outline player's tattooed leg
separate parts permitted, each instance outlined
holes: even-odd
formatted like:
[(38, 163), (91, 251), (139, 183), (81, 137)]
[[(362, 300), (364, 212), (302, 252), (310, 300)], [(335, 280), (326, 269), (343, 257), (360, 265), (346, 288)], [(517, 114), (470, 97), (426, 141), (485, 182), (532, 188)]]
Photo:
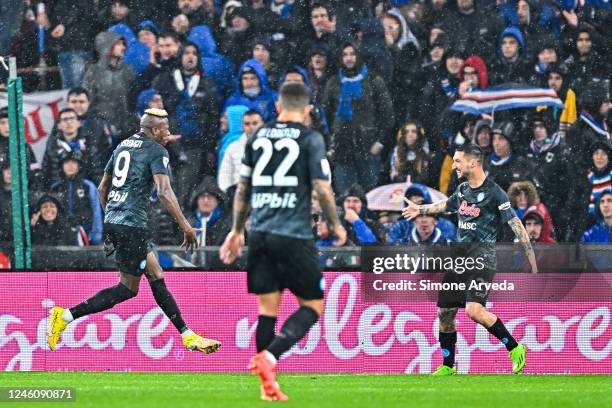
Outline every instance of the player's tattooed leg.
[(440, 332), (447, 333), (452, 333), (456, 331), (455, 326), (455, 321), (458, 308), (438, 308), (439, 328)]

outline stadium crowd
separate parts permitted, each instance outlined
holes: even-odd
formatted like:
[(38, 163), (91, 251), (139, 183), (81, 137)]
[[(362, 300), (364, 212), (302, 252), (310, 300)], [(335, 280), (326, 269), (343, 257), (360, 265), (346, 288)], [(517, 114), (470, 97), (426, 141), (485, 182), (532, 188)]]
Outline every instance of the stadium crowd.
[[(459, 183), (450, 168), (455, 147), (472, 141), (484, 149), (486, 171), (506, 192), (534, 242), (610, 242), (612, 238), (611, 134), (609, 130), (610, 80), (612, 73), (612, 7), (606, 1), (532, 0), (344, 0), (322, 2), (307, 0), (47, 0), (43, 8), (34, 0), (6, 0), (0, 6), (0, 55), (16, 55), (27, 93), (40, 88), (41, 76), (31, 69), (42, 59), (60, 73), (50, 86), (67, 90), (67, 107), (60, 111), (40, 163), (28, 149), (32, 239), (34, 245), (97, 245), (103, 241), (103, 219), (96, 188), (114, 146), (139, 130), (139, 119), (149, 106), (168, 110), (172, 135), (167, 146), (170, 153), (174, 187), (182, 207), (195, 227), (207, 226), (203, 244), (220, 245), (231, 226), (231, 202), (247, 137), (267, 121), (275, 119), (277, 91), (285, 81), (301, 81), (310, 89), (313, 108), (309, 125), (325, 135), (340, 215), (350, 236), (347, 245), (394, 244), (422, 245), (454, 241), (457, 227), (453, 218), (420, 215), (414, 222), (400, 219), (398, 213), (368, 211), (366, 193), (379, 185), (412, 180), (404, 196), (420, 204), (431, 202), (431, 188), (450, 195)], [(505, 84), (553, 88), (565, 106), (515, 109), (477, 116), (448, 109), (467, 92)], [(0, 109), (0, 241), (11, 241), (10, 172), (8, 156), (8, 110)], [(181, 241), (180, 230), (153, 194), (151, 198), (151, 235), (156, 244), (175, 245)], [(334, 240), (322, 214), (313, 203), (313, 226), (319, 246), (329, 246)], [(502, 236), (514, 239), (509, 230)]]

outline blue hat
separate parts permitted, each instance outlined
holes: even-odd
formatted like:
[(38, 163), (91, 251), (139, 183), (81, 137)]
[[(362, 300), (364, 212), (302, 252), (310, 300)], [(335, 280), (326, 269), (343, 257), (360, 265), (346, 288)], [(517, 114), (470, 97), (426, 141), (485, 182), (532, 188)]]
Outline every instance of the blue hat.
[(412, 0), (391, 0), (391, 5), (394, 7), (400, 7), (410, 5), (412, 2)]
[(145, 89), (138, 95), (136, 108), (139, 116), (144, 116), (144, 111), (148, 108), (148, 104), (155, 96), (159, 94), (159, 91), (155, 89)]
[(578, 0), (555, 0), (556, 5), (557, 5), (560, 9), (569, 11), (572, 10), (576, 9), (578, 5)]
[(145, 30), (149, 31), (153, 33), (157, 36), (159, 36), (160, 32), (159, 28), (157, 26), (153, 21), (149, 20), (145, 20), (141, 22), (140, 22), (137, 27), (137, 32), (144, 30)]

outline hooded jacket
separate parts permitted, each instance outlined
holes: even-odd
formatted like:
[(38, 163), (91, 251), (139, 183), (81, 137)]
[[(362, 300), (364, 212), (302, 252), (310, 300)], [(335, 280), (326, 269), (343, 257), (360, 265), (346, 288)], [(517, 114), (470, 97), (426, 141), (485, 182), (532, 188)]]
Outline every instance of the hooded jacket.
[(53, 223), (48, 223), (40, 216), (36, 224), (31, 229), (31, 233), (32, 245), (57, 246), (61, 246), (66, 245), (71, 246), (75, 246), (79, 245), (78, 235), (78, 231), (66, 222), (63, 209), (59, 201), (54, 197), (48, 194), (44, 194), (38, 201), (34, 210), (35, 212), (40, 211), (41, 206), (46, 202), (53, 202), (57, 209), (57, 217)]
[[(181, 135), (180, 143), (183, 148), (190, 149), (197, 148), (212, 151), (216, 143), (217, 132), (216, 131), (219, 121), (217, 101), (214, 85), (201, 71), (201, 55), (196, 43), (187, 42), (179, 51), (177, 60), (182, 61), (182, 56), (188, 46), (195, 47), (198, 59), (196, 72), (190, 76), (185, 75), (179, 66), (174, 70), (164, 72), (157, 77), (153, 83), (153, 87), (159, 91), (170, 119), (170, 131)], [(197, 87), (192, 87), (193, 82), (197, 80)]]
[(127, 137), (134, 127), (133, 113), (131, 113), (129, 99), (131, 93), (134, 86), (134, 74), (130, 67), (121, 61), (115, 66), (111, 65), (111, 52), (114, 45), (123, 37), (111, 32), (101, 32), (96, 36), (95, 47), (99, 56), (98, 62), (89, 66), (85, 74), (81, 85), (89, 92), (91, 114), (102, 118), (114, 126), (123, 137)]
[(608, 226), (603, 219), (600, 209), (600, 203), (601, 199), (604, 195), (608, 195), (612, 194), (612, 191), (607, 191), (600, 196), (596, 206), (596, 210), (598, 217), (597, 221), (589, 228), (584, 232), (580, 241), (582, 243), (612, 243), (612, 226)]
[[(519, 29), (515, 27), (507, 27), (498, 37), (496, 49), (497, 58), (489, 71), (489, 84), (492, 86), (510, 82), (521, 83), (527, 83), (529, 78), (529, 70), (527, 66), (527, 60), (525, 40)], [(511, 62), (505, 59), (502, 52), (502, 46), (503, 38), (507, 36), (511, 36), (515, 38), (519, 45), (519, 53), (516, 61)]]
[[(225, 158), (227, 149), (237, 143), (241, 143), (243, 152), (246, 140), (246, 136), (243, 131), (242, 124), (242, 120), (244, 113), (248, 111), (247, 107), (243, 105), (235, 105), (227, 108), (226, 110), (228, 125), (228, 131), (221, 139), (219, 148), (217, 161), (219, 169), (223, 166), (223, 159)], [(219, 182), (221, 189), (225, 191), (229, 185), (221, 186)], [(244, 138), (245, 140), (240, 140)]]
[(459, 74), (459, 79), (462, 83), (464, 81), (463, 70), (465, 66), (471, 67), (475, 69), (477, 73), (479, 81), (479, 89), (483, 89), (488, 87), (488, 76), (486, 66), (483, 60), (478, 56), (471, 56), (465, 60), (463, 65), (460, 69)]
[(526, 221), (524, 221), (530, 214), (535, 214), (540, 217), (543, 221), (540, 236), (536, 242), (539, 243), (553, 244), (557, 241), (552, 237), (553, 226), (550, 221), (550, 217), (547, 212), (543, 211), (543, 206), (537, 205), (529, 208), (526, 212), (523, 218), (523, 223)]
[(218, 207), (206, 218), (205, 233), (199, 232), (198, 237), (203, 240), (203, 233), (205, 236), (205, 243), (202, 245), (211, 246), (220, 246), (231, 229), (232, 223), (231, 204), (228, 204), (225, 194), (221, 191), (212, 177), (206, 177), (198, 187), (191, 193), (189, 212), (187, 217), (190, 224), (197, 228), (202, 227), (205, 219), (199, 211), (197, 203), (198, 197), (205, 193), (211, 194), (217, 198), (218, 202)]
[(352, 224), (341, 217), (341, 221), (347, 232), (347, 238), (357, 245), (366, 245), (380, 243), (384, 243), (385, 239), (385, 228), (379, 222), (367, 217), (367, 200), (365, 192), (361, 186), (357, 184), (353, 184), (349, 189), (345, 195), (341, 197), (342, 203), (348, 196), (357, 197), (362, 201), (362, 207), (361, 211), (358, 215), (359, 219)]
[[(228, 98), (225, 104), (224, 110), (233, 105), (243, 105), (248, 107), (261, 113), (265, 122), (272, 120), (277, 116), (276, 112), (275, 103), (278, 97), (277, 93), (269, 88), (267, 75), (263, 66), (260, 62), (254, 59), (248, 59), (240, 68), (234, 93)], [(260, 87), (260, 93), (254, 97), (249, 97), (244, 94), (241, 81), (242, 76), (248, 71), (253, 71), (259, 79)]]

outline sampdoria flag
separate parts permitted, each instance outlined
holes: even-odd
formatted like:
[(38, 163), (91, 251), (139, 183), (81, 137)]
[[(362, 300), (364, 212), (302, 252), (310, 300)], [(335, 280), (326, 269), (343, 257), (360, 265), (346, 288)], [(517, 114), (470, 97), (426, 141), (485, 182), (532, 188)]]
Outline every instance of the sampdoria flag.
[(451, 106), (451, 110), (469, 113), (476, 115), (498, 111), (522, 108), (534, 108), (540, 106), (552, 106), (564, 109), (564, 105), (553, 89), (545, 88), (539, 88), (516, 84), (505, 84), (503, 85), (467, 92)]

